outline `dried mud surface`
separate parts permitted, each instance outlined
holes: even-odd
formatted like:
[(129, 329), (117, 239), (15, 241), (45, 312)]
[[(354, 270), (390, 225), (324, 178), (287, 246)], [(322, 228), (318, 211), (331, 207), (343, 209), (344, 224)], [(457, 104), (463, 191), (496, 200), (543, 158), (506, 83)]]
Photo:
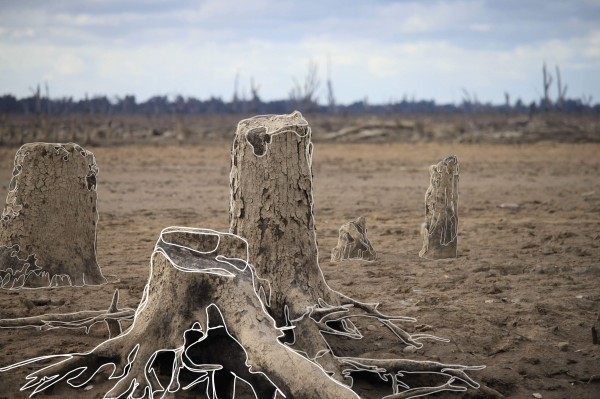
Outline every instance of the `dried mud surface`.
[[(488, 366), (471, 375), (511, 398), (527, 398), (538, 392), (545, 398), (597, 398), (600, 391), (600, 345), (592, 345), (591, 328), (600, 310), (600, 145), (542, 143), (525, 145), (372, 143), (368, 144), (316, 143), (313, 162), (315, 213), (321, 266), (331, 287), (362, 301), (380, 301), (383, 312), (419, 318), (406, 329), (425, 331), (451, 339), (451, 343), (428, 343), (417, 352), (405, 352), (383, 328), (367, 327), (364, 342), (337, 340), (334, 347), (351, 355), (392, 356)], [(161, 228), (176, 225), (228, 230), (230, 142), (211, 142), (190, 146), (129, 146), (110, 148), (87, 148), (95, 154), (100, 171), (98, 178), (98, 262), (109, 283), (101, 287), (0, 291), (0, 318), (108, 308), (115, 287), (121, 291), (120, 307), (137, 307), (148, 276), (150, 255)], [(428, 167), (450, 154), (456, 154), (460, 162), (458, 259), (428, 261), (417, 257), (422, 244), (419, 230), (424, 218), (423, 199), (429, 180)], [(86, 335), (82, 329), (0, 329), (0, 367), (35, 356), (90, 350), (108, 337), (105, 324), (98, 324)], [(358, 216), (367, 217), (368, 236), (379, 257), (373, 262), (350, 261), (330, 263), (330, 254), (337, 241), (339, 226)], [(0, 398), (27, 397), (28, 393), (18, 392), (32, 366), (0, 374)], [(101, 398), (113, 383), (95, 382), (87, 392), (58, 386), (49, 397)], [(0, 197), (5, 198), (16, 148), (0, 148)], [(358, 381), (356, 387), (364, 398), (381, 397), (384, 392), (367, 381)], [(518, 209), (500, 208), (501, 203), (518, 203)], [(445, 393), (434, 397), (452, 399), (461, 395)]]

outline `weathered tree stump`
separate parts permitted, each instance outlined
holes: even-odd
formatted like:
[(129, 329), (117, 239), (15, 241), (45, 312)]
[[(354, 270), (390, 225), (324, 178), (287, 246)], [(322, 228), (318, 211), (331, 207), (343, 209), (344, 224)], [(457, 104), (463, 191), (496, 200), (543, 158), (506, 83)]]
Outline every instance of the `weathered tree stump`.
[(459, 164), (456, 156), (451, 155), (437, 164), (430, 167), (430, 185), (425, 195), (425, 222), (422, 229), (423, 239), (423, 246), (419, 254), (420, 257), (431, 259), (455, 258), (457, 254), (458, 212), (458, 198)]
[(358, 217), (356, 220), (348, 222), (340, 227), (338, 237), (338, 244), (332, 249), (331, 262), (339, 262), (343, 260), (348, 260), (353, 259), (371, 261), (376, 260), (376, 253), (367, 237), (366, 219), (363, 217)]
[(88, 353), (48, 356), (29, 360), (0, 369), (5, 371), (41, 360), (56, 359), (61, 361), (30, 374), (22, 389), (32, 389), (35, 394), (63, 381), (74, 387), (84, 387), (101, 369), (117, 382), (104, 398), (157, 398), (181, 390), (197, 389), (199, 396), (205, 393), (211, 398), (233, 398), (237, 378), (250, 384), (259, 399), (271, 399), (277, 397), (310, 399), (317, 398), (359, 398), (353, 391), (333, 380), (317, 365), (280, 343), (277, 339), (284, 334), (266, 313), (254, 287), (255, 279), (252, 266), (247, 263), (247, 243), (242, 239), (230, 234), (203, 229), (174, 227), (163, 230), (152, 255), (150, 276), (132, 325), (125, 333), (102, 343)]
[(96, 260), (96, 225), (98, 220), (96, 182), (98, 170), (94, 155), (76, 144), (29, 143), (22, 146), (16, 153), (13, 173), (5, 206), (0, 223), (0, 286), (5, 289), (24, 287), (32, 288), (43, 287), (96, 285), (106, 283)]
[[(317, 297), (329, 303), (339, 302), (326, 283), (318, 266), (318, 253), (313, 215), (311, 161), (312, 157), (312, 146), (308, 124), (298, 111), (290, 115), (274, 115), (247, 119), (239, 122), (233, 146), (230, 180), (231, 195), (230, 210), (230, 232), (246, 239), (249, 244), (249, 260), (256, 268), (258, 276), (269, 280), (271, 292), (267, 302), (278, 325), (282, 325), (305, 314), (308, 307), (314, 305)], [(310, 297), (299, 290), (306, 285), (312, 291)]]

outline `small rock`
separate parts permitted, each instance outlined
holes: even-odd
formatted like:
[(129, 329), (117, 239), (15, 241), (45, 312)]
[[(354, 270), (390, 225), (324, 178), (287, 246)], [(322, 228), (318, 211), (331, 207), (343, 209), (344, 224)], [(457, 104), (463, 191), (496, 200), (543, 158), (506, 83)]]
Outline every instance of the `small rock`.
[(403, 349), (404, 354), (405, 353), (413, 353), (417, 351), (417, 348), (414, 346), (408, 346)]
[(375, 331), (377, 328), (373, 325), (368, 325), (367, 328), (368, 331)]
[(535, 324), (541, 327), (548, 327), (548, 323), (544, 320), (542, 319), (540, 319), (536, 321)]
[(415, 326), (415, 329), (420, 332), (428, 331), (432, 331), (433, 329), (433, 327), (427, 324), (420, 324)]
[(507, 209), (517, 209), (521, 206), (517, 203), (502, 203), (497, 205), (498, 208)]
[(485, 300), (484, 303), (488, 304), (490, 303), (494, 303), (494, 300), (492, 299), (487, 299), (489, 300)]
[(41, 297), (43, 298), (32, 299), (31, 302), (36, 306), (43, 306), (47, 305), (51, 303), (51, 301), (49, 298), (45, 298)]
[(21, 297), (23, 298), (19, 298), (19, 301), (28, 309), (26, 310), (30, 310), (35, 306), (34, 304), (31, 300)]
[(532, 397), (539, 399), (541, 399), (543, 396), (539, 393), (534, 393), (533, 392)]
[(559, 349), (559, 350), (564, 352), (568, 350), (569, 344), (568, 342), (559, 342), (557, 345)]

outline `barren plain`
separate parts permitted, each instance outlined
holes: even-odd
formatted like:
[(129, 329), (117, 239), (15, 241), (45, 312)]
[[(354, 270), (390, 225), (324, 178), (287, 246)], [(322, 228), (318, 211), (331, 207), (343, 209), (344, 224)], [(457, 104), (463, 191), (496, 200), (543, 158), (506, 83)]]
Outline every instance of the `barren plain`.
[[(331, 287), (362, 301), (380, 302), (383, 312), (418, 318), (417, 323), (404, 325), (410, 331), (424, 331), (451, 339), (450, 343), (426, 342), (422, 350), (407, 352), (397, 347), (393, 336), (383, 329), (367, 330), (363, 342), (336, 340), (334, 347), (346, 354), (401, 357), (488, 366), (470, 375), (510, 398), (527, 398), (538, 392), (544, 398), (600, 398), (600, 345), (593, 345), (591, 329), (600, 311), (600, 144), (544, 142), (515, 144), (461, 143), (454, 141), (404, 143), (383, 141), (373, 142), (316, 141), (313, 161), (315, 217), (321, 269)], [(160, 230), (168, 226), (202, 227), (222, 231), (228, 230), (229, 182), (231, 139), (224, 137), (183, 145), (161, 143), (112, 147), (85, 146), (95, 154), (99, 165), (97, 253), (99, 264), (109, 283), (98, 287), (0, 291), (0, 319), (108, 308), (115, 287), (121, 291), (120, 307), (137, 307), (148, 277), (150, 256)], [(428, 166), (453, 153), (460, 159), (458, 259), (432, 261), (417, 257), (421, 246), (420, 227), (424, 217), (423, 198), (429, 182)], [(105, 324), (99, 323), (87, 333), (82, 329), (0, 329), (0, 367), (41, 355), (88, 351), (109, 336)], [(331, 249), (335, 246), (340, 225), (359, 216), (367, 217), (368, 236), (379, 256), (375, 262), (349, 261), (330, 263)], [(0, 374), (0, 398), (28, 397), (29, 392), (18, 392), (27, 374), (37, 367), (33, 365)], [(112, 384), (97, 380), (87, 392), (58, 386), (50, 397), (101, 398)], [(0, 197), (6, 197), (16, 146), (0, 147)], [(356, 381), (356, 389), (363, 398), (376, 398), (392, 392), (376, 388), (368, 379)], [(442, 392), (437, 398), (474, 397), (475, 393), (463, 395)], [(236, 125), (228, 126), (232, 140)]]

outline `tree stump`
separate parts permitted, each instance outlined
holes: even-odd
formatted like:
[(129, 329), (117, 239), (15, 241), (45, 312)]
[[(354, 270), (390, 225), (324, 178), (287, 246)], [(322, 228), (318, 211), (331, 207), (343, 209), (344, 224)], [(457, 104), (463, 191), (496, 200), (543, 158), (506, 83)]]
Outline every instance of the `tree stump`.
[[(311, 131), (306, 121), (298, 111), (288, 115), (277, 115), (261, 116), (243, 120), (239, 123), (233, 145), (230, 181), (231, 194), (230, 211), (230, 232), (246, 239), (249, 244), (249, 260), (256, 268), (258, 276), (269, 280), (271, 292), (270, 297), (265, 298), (278, 325), (286, 325), (288, 321), (302, 316), (308, 307), (316, 303), (312, 298), (320, 298), (329, 303), (338, 302), (325, 282), (318, 265), (318, 253), (313, 216), (312, 181), (311, 167), (312, 159)], [(305, 286), (310, 287), (311, 295), (307, 296), (298, 289)]]
[(98, 220), (96, 182), (98, 170), (94, 155), (76, 144), (29, 143), (22, 146), (16, 153), (13, 173), (5, 206), (0, 223), (0, 285), (6, 289), (23, 287), (32, 288), (43, 287), (97, 285), (106, 282), (96, 261), (96, 225)]
[(339, 262), (343, 260), (356, 259), (361, 260), (372, 261), (376, 259), (376, 253), (367, 237), (366, 219), (363, 217), (359, 217), (355, 220), (340, 226), (337, 245), (332, 249), (331, 262)]
[(451, 155), (437, 164), (430, 167), (430, 185), (425, 195), (425, 222), (422, 229), (423, 239), (423, 246), (419, 254), (420, 257), (431, 259), (455, 258), (457, 254), (458, 210), (458, 196), (459, 164), (456, 156)]
[(49, 356), (29, 360), (0, 369), (5, 371), (41, 360), (56, 359), (60, 361), (31, 374), (22, 389), (32, 389), (34, 394), (45, 390), (62, 381), (74, 387), (84, 387), (101, 369), (117, 382), (104, 398), (157, 398), (183, 390), (195, 389), (199, 397), (234, 398), (236, 380), (241, 380), (250, 385), (259, 399), (282, 397), (301, 399), (326, 398), (358, 399), (357, 395), (348, 388), (331, 379), (317, 364), (309, 361), (278, 341), (283, 334), (266, 312), (255, 290), (255, 279), (252, 266), (247, 263), (247, 245), (244, 240), (231, 234), (202, 229), (172, 227), (163, 230), (152, 254), (150, 276), (132, 325), (125, 333), (102, 343), (87, 353)]

